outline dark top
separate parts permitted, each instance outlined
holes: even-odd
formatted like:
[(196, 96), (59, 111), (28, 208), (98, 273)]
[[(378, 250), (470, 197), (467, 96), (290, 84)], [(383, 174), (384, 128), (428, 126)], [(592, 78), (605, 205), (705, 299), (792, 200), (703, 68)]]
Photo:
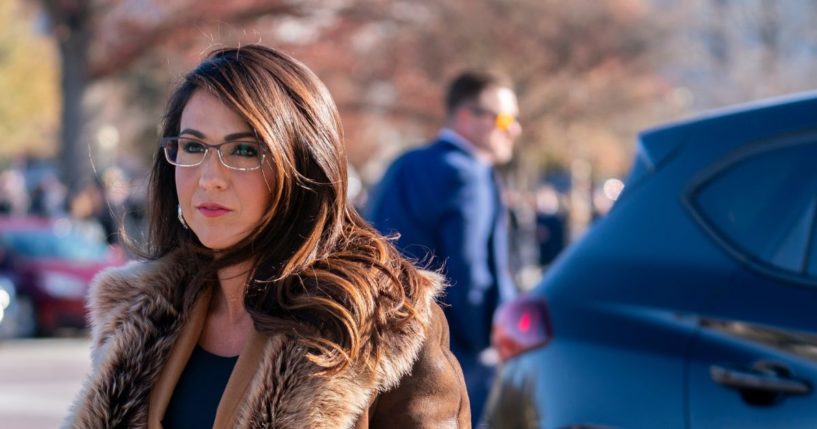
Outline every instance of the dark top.
[(223, 357), (210, 353), (197, 345), (194, 350), (175, 388), (162, 422), (163, 427), (167, 429), (204, 428), (211, 428), (214, 422), (218, 405), (227, 383), (238, 357)]

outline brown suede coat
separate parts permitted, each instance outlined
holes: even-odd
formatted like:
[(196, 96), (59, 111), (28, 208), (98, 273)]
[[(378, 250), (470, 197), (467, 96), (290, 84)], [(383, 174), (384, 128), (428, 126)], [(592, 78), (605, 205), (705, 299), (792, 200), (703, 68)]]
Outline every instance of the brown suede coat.
[[(318, 375), (316, 366), (305, 358), (307, 350), (285, 333), (268, 336), (254, 332), (241, 353), (219, 404), (214, 428), (332, 428), (470, 428), (469, 404), (460, 367), (448, 348), (448, 325), (435, 299), (443, 287), (437, 275), (426, 273), (429, 286), (412, 298), (420, 317), (430, 327), (424, 330), (420, 321), (413, 321), (403, 331), (380, 332), (384, 354), (369, 370), (363, 365), (355, 365), (334, 376)], [(175, 306), (172, 297), (175, 289), (191, 276), (172, 255), (157, 261), (133, 264), (104, 272), (94, 282), (90, 298), (93, 368), (63, 427), (70, 428), (158, 428), (179, 377), (199, 337), (206, 315), (211, 292), (207, 291), (187, 305)]]

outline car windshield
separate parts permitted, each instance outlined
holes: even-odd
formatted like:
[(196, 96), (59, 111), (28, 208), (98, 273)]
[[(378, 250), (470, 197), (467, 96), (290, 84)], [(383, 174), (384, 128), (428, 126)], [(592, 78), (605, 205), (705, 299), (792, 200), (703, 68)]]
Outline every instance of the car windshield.
[(8, 231), (3, 233), (2, 241), (4, 246), (10, 249), (18, 255), (30, 258), (37, 258), (58, 259), (81, 262), (102, 261), (108, 259), (109, 251), (106, 243), (95, 240), (86, 234), (74, 231), (59, 234), (50, 230), (26, 230), (22, 231)]

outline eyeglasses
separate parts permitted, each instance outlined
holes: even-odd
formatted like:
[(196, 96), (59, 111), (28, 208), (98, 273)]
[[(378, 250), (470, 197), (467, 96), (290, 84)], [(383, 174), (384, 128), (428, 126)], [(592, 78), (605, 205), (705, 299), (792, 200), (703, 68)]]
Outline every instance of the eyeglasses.
[(490, 115), (494, 117), (495, 123), (495, 127), (503, 131), (508, 131), (515, 122), (517, 122), (517, 118), (513, 115), (506, 113), (497, 113), (487, 109), (475, 105), (471, 105), (470, 108), (475, 114), (480, 115)]
[(215, 149), (222, 164), (227, 168), (239, 171), (251, 171), (259, 169), (262, 165), (266, 155), (262, 146), (257, 141), (231, 141), (214, 145), (208, 144), (194, 138), (180, 137), (167, 137), (160, 140), (167, 161), (174, 166), (183, 167), (195, 167), (203, 163), (210, 149)]

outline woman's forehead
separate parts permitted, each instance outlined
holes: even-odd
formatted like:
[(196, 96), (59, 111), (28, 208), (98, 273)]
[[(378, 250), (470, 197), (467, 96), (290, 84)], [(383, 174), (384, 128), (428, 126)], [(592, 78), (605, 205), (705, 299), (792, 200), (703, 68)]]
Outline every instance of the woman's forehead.
[(208, 91), (199, 89), (195, 91), (186, 104), (182, 112), (180, 120), (180, 132), (186, 131), (200, 138), (206, 138), (221, 139), (233, 134), (248, 133), (254, 136), (252, 127), (237, 113)]

